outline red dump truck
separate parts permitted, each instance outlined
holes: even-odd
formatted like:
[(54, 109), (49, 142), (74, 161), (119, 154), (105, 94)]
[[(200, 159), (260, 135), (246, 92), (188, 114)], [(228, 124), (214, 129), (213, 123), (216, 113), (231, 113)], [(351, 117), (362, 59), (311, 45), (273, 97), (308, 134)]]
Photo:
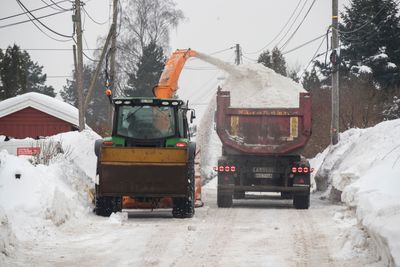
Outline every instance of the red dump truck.
[(311, 98), (309, 93), (299, 93), (299, 108), (235, 108), (231, 107), (230, 91), (223, 91), (219, 88), (217, 95), (217, 107), (215, 117), (217, 133), (222, 143), (222, 155), (219, 159), (217, 168), (218, 176), (217, 203), (219, 207), (231, 207), (234, 199), (246, 198), (246, 192), (280, 192), (283, 199), (293, 198), (293, 203), (296, 209), (308, 209), (310, 202), (310, 163), (301, 156), (302, 150), (311, 136)]

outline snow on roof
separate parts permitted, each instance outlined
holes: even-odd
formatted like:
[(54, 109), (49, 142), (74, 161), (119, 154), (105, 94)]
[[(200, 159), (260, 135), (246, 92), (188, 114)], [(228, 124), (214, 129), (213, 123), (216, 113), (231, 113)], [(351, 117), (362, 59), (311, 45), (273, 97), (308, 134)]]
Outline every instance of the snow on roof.
[(15, 97), (4, 100), (0, 102), (0, 118), (16, 112), (28, 107), (31, 107), (55, 117), (70, 123), (76, 126), (79, 125), (78, 113), (78, 109), (69, 104), (55, 98), (42, 94), (34, 92), (23, 94)]
[(203, 54), (199, 53), (198, 57), (203, 60), (220, 68), (227, 72), (229, 75), (222, 88), (225, 91), (230, 91), (231, 95), (231, 106), (238, 108), (299, 108), (299, 92), (306, 92), (300, 84), (296, 83), (292, 80), (277, 73), (273, 70), (258, 63), (241, 65), (237, 66)]

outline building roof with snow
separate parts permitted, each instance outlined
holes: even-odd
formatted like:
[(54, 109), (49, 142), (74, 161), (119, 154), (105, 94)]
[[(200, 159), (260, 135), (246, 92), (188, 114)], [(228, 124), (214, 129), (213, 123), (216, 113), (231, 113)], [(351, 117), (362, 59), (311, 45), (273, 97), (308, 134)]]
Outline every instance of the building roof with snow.
[(78, 109), (62, 101), (52, 97), (38, 93), (31, 92), (11, 98), (10, 98), (0, 102), (0, 135), (3, 135), (16, 138), (27, 138), (25, 137), (37, 138), (41, 136), (49, 136), (64, 132), (72, 131), (78, 129), (79, 119)]
[(34, 92), (23, 94), (0, 102), (0, 118), (16, 112), (26, 108), (31, 107), (38, 110), (65, 121), (70, 123), (76, 126), (79, 125), (79, 118), (78, 109), (69, 104), (55, 98), (42, 94)]

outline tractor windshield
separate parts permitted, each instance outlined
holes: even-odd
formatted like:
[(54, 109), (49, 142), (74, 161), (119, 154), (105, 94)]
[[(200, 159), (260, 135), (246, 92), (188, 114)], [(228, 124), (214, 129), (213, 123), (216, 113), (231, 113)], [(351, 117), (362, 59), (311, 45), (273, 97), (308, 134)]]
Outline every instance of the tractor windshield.
[(161, 107), (155, 106), (120, 106), (118, 113), (117, 122), (118, 123), (117, 134), (127, 137), (137, 139), (157, 139), (175, 136), (175, 123), (174, 108), (170, 106), (165, 106)]

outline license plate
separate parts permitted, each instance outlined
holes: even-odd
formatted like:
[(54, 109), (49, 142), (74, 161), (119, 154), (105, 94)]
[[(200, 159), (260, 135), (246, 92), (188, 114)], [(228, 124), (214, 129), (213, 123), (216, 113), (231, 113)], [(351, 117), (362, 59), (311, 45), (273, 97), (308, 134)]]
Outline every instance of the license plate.
[(264, 178), (262, 179), (268, 178), (272, 178), (272, 175), (274, 174), (270, 173), (255, 173), (254, 176), (255, 174), (255, 178)]
[(253, 172), (256, 173), (272, 173), (274, 172), (274, 168), (270, 167), (253, 167)]

